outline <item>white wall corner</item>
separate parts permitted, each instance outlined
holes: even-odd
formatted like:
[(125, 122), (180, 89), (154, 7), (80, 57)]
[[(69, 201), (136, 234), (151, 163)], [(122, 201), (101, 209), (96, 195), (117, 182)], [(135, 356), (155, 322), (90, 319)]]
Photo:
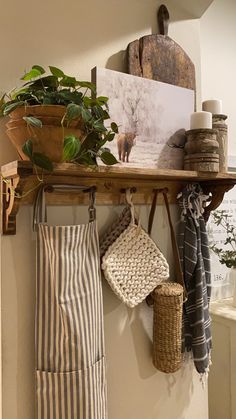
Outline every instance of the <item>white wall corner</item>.
[(178, 7), (187, 15), (189, 19), (196, 19), (202, 17), (203, 15), (211, 4), (212, 4), (214, 0), (197, 0), (199, 1), (193, 0), (178, 0)]

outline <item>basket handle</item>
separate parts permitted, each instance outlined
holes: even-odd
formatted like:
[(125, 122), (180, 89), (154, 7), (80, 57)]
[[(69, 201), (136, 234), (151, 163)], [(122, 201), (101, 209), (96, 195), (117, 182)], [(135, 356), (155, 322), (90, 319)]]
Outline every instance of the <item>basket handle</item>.
[[(163, 189), (161, 191), (163, 195), (166, 208), (167, 212), (169, 225), (171, 234), (171, 238), (173, 254), (175, 263), (176, 274), (176, 278), (177, 282), (183, 286), (184, 296), (184, 302), (187, 301), (187, 293), (184, 281), (182, 269), (180, 261), (178, 246), (177, 244), (176, 237), (171, 218), (170, 209), (167, 194), (167, 190)], [(155, 215), (157, 199), (158, 194), (160, 191), (156, 189), (155, 191), (154, 189), (154, 194), (150, 212), (148, 226), (148, 231), (149, 235), (151, 234), (154, 217)]]

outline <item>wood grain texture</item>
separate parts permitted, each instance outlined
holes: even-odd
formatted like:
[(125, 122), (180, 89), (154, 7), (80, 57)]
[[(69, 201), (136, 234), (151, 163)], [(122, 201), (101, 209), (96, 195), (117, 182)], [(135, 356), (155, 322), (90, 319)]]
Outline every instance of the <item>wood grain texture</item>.
[(160, 34), (147, 35), (130, 43), (127, 48), (127, 69), (130, 74), (186, 88), (196, 91), (195, 68), (193, 63), (183, 48), (168, 36), (169, 14), (168, 10), (165, 5), (161, 5), (158, 10), (157, 18)]
[(227, 117), (226, 115), (213, 115), (213, 128), (217, 130), (217, 139), (219, 146), (219, 171), (222, 172), (227, 172), (228, 166), (228, 127), (225, 121), (226, 121)]
[[(124, 188), (135, 188), (136, 191), (133, 196), (133, 200), (135, 204), (150, 204), (152, 200), (152, 195), (153, 189), (168, 189), (168, 198), (170, 203), (176, 203), (176, 199), (177, 195), (188, 182), (200, 182), (204, 190), (212, 192), (214, 200), (214, 206), (218, 204), (223, 199), (224, 191), (231, 189), (236, 183), (236, 174), (230, 173), (211, 173), (177, 170), (136, 169), (134, 168), (112, 167), (104, 167), (90, 168), (69, 163), (55, 164), (54, 173), (36, 173), (31, 163), (26, 161), (15, 161), (1, 167), (1, 171), (3, 186), (2, 200), (3, 220), (3, 234), (15, 234), (16, 230), (16, 214), (21, 205), (28, 205), (33, 203), (37, 192), (38, 187), (42, 184), (39, 180), (40, 177), (45, 185), (55, 184), (78, 185), (86, 187), (95, 186), (97, 191), (96, 196), (96, 201), (98, 205), (117, 205), (124, 204), (125, 200)], [(73, 205), (88, 204), (88, 196), (82, 192), (69, 190), (66, 192), (55, 192), (46, 194), (46, 200), (49, 205)], [(158, 203), (163, 203), (160, 195)]]
[(194, 129), (186, 132), (187, 140), (184, 149), (185, 154), (184, 159), (184, 169), (189, 170), (193, 170), (207, 172), (219, 172), (219, 144), (217, 140), (218, 131), (214, 129)]
[(163, 82), (181, 87), (187, 88), (196, 91), (195, 72), (194, 64), (183, 49), (167, 35), (154, 35), (145, 36), (129, 44), (127, 50), (128, 72), (133, 75)]
[[(162, 180), (169, 180), (174, 181), (178, 180), (195, 181), (221, 181), (230, 180), (236, 183), (236, 173), (219, 173), (215, 174), (193, 171), (162, 169), (146, 169), (134, 168), (119, 166), (105, 166), (91, 167), (81, 166), (71, 163), (60, 163), (54, 165), (54, 170), (52, 174), (48, 173), (44, 175), (48, 180), (52, 178), (62, 176), (69, 179), (72, 177), (79, 178), (87, 178), (85, 179), (95, 178), (99, 180), (99, 178), (106, 178), (107, 182), (111, 178), (115, 179), (119, 178), (125, 180), (125, 179), (142, 180), (142, 181), (149, 180), (155, 181)], [(31, 163), (26, 161), (18, 161), (16, 160), (2, 166), (1, 171), (2, 176), (6, 178), (19, 176), (22, 178), (26, 178), (31, 175), (37, 175)]]

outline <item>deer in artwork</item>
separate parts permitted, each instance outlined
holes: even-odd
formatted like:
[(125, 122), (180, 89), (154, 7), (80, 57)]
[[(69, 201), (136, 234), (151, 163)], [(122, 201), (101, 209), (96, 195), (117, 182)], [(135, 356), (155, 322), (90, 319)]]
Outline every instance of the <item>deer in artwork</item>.
[(129, 156), (132, 148), (135, 144), (135, 142), (136, 132), (125, 132), (127, 133), (122, 133), (118, 134), (117, 141), (118, 152), (119, 158), (122, 162), (129, 162)]
[(123, 125), (123, 133), (122, 131), (118, 134), (117, 139), (117, 146), (118, 150), (119, 160), (123, 162), (129, 162), (129, 158), (132, 148), (136, 143), (135, 139), (138, 134), (138, 119), (137, 115), (138, 107), (140, 100), (140, 95), (136, 92), (131, 92), (127, 90), (127, 96), (125, 96), (123, 102), (124, 112), (126, 117), (127, 123)]

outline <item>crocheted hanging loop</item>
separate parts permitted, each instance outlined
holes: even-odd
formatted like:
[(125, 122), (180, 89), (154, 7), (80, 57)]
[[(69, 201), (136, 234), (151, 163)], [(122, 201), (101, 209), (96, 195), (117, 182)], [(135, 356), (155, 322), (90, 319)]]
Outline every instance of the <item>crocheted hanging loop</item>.
[(122, 301), (130, 307), (133, 307), (142, 302), (154, 289), (157, 285), (169, 279), (169, 266), (164, 256), (154, 242), (142, 227), (140, 221), (136, 225), (135, 220), (135, 212), (130, 191), (126, 191), (126, 198), (131, 210), (131, 223), (108, 249), (105, 254), (102, 260), (102, 268), (106, 279), (113, 290)]
[(135, 211), (133, 203), (133, 198), (130, 188), (128, 188), (128, 190), (127, 188), (125, 192), (126, 200), (126, 201), (130, 208), (131, 214), (131, 223), (134, 224), (135, 224)]
[(133, 196), (129, 187), (127, 190), (126, 188), (126, 201), (130, 208), (131, 216), (131, 224), (135, 225), (138, 227), (136, 231), (137, 231), (137, 234), (139, 234), (141, 230), (141, 221), (140, 217), (135, 210), (135, 208), (133, 202)]
[[(125, 196), (126, 200), (125, 202), (125, 206), (121, 214), (117, 216), (110, 226), (101, 236), (99, 240), (100, 244), (100, 255), (102, 259), (108, 249), (112, 244), (130, 224), (137, 224), (139, 217), (135, 213), (135, 212), (132, 200), (132, 195), (131, 190), (126, 190)], [(132, 220), (131, 207), (133, 212), (133, 218)]]

